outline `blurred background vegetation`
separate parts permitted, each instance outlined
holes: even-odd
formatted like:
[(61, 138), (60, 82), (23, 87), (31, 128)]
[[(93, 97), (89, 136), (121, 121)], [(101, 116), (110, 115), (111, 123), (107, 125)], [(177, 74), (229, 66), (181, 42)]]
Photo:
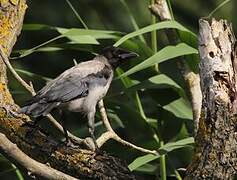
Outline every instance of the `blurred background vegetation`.
[[(175, 58), (169, 58), (175, 52), (168, 48), (164, 55), (169, 59), (159, 64), (159, 71), (155, 70), (153, 65), (147, 68), (141, 67), (140, 71), (114, 80), (108, 94), (105, 99), (105, 105), (113, 127), (122, 138), (137, 145), (150, 149), (159, 149), (163, 157), (148, 155), (126, 147), (113, 141), (107, 142), (103, 147), (107, 152), (126, 160), (133, 171), (139, 179), (182, 179), (184, 170), (190, 164), (193, 148), (193, 128), (192, 113), (187, 89), (177, 66)], [(153, 24), (150, 11), (148, 7), (151, 2), (147, 0), (74, 0), (69, 1), (63, 0), (57, 1), (36, 0), (28, 2), (28, 9), (25, 17), (23, 30), (14, 49), (11, 62), (21, 76), (27, 81), (31, 81), (37, 91), (44, 86), (47, 81), (74, 65), (74, 61), (80, 62), (90, 59), (104, 47), (108, 45), (112, 45), (123, 36), (134, 31)], [(206, 16), (224, 0), (170, 0), (173, 16), (176, 21), (197, 35), (199, 18)], [(168, 41), (163, 30), (158, 30), (156, 39), (149, 31), (126, 41), (120, 46), (135, 51), (141, 56), (127, 64), (117, 71), (117, 76), (151, 57), (156, 62), (160, 62), (159, 56), (154, 57), (156, 48), (150, 44), (155, 41), (159, 52), (163, 48), (167, 47)], [(183, 40), (189, 46), (179, 50), (182, 52), (192, 47), (191, 51), (185, 58), (194, 72), (198, 72), (198, 56), (194, 51), (197, 47), (197, 37), (193, 34), (186, 31)], [(88, 137), (87, 123), (83, 116), (70, 113), (67, 118), (67, 125), (71, 132), (80, 137)], [(0, 163), (0, 179), (27, 179), (15, 166), (1, 156)], [(224, 18), (233, 23), (233, 28), (237, 29), (236, 11), (237, 1), (230, 1), (214, 14), (214, 18)], [(23, 105), (31, 96), (9, 73), (10, 89), (17, 103)], [(42, 127), (48, 130), (53, 137), (63, 138), (57, 130), (46, 120), (41, 122)], [(104, 129), (98, 112), (96, 124), (96, 132), (97, 136), (102, 133)], [(80, 28), (65, 34), (68, 29), (61, 28)], [(104, 31), (82, 31), (86, 28), (96, 30), (106, 30)], [(75, 13), (70, 6), (70, 1), (80, 18)], [(33, 48), (49, 40), (51, 41), (37, 48)], [(79, 20), (81, 18), (84, 24)]]

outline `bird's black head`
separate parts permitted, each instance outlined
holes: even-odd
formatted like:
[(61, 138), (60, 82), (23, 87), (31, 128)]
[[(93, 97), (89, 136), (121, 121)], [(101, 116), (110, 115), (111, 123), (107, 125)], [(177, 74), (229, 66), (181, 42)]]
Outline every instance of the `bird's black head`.
[(135, 53), (121, 48), (110, 46), (111, 47), (107, 47), (103, 49), (101, 54), (107, 58), (109, 63), (111, 64), (114, 69), (118, 67), (121, 64), (127, 60), (133, 58), (138, 57), (138, 54)]

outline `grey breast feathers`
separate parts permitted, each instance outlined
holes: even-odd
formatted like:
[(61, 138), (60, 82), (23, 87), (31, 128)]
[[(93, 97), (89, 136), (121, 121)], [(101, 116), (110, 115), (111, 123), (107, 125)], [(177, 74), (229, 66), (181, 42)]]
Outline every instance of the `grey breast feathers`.
[(90, 86), (94, 86), (94, 83), (106, 84), (110, 75), (112, 72), (110, 65), (106, 63), (106, 59), (100, 56), (96, 56), (94, 60), (83, 62), (67, 70), (55, 79), (51, 81), (36, 94), (25, 106), (21, 108), (20, 112), (36, 117), (40, 116), (44, 116), (48, 114), (52, 109), (58, 107), (61, 103), (65, 103), (79, 98), (86, 97), (89, 92)]

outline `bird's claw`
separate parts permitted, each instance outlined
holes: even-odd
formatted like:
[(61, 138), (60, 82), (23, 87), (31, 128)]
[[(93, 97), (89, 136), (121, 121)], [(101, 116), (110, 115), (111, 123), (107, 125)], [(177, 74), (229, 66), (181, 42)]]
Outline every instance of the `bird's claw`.
[(90, 137), (88, 137), (84, 139), (84, 143), (88, 149), (96, 153), (96, 154), (100, 154), (101, 152), (101, 150), (100, 150), (96, 141), (96, 140)]
[(99, 152), (99, 149), (97, 145), (91, 137), (88, 137), (84, 139), (80, 139), (68, 138), (65, 142), (68, 147), (78, 148), (79, 147), (84, 148), (90, 150), (94, 152)]
[(91, 137), (88, 137), (84, 139), (83, 143), (89, 150), (96, 151), (97, 148), (98, 150), (97, 146), (94, 141)]
[(74, 148), (79, 148), (80, 146), (81, 145), (77, 142), (75, 142), (71, 139), (69, 139), (65, 141), (66, 145), (66, 146)]

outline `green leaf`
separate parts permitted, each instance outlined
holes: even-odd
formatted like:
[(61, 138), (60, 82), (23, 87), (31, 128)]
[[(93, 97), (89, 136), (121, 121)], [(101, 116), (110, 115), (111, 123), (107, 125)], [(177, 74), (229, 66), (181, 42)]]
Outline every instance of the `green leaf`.
[(23, 30), (28, 31), (33, 31), (44, 30), (48, 30), (52, 29), (52, 27), (44, 24), (24, 24), (23, 26)]
[(15, 69), (16, 71), (17, 72), (28, 76), (32, 78), (34, 77), (45, 80), (45, 81), (49, 81), (53, 79), (49, 78), (36, 74), (25, 70), (19, 69)]
[(133, 91), (145, 89), (160, 89), (172, 87), (172, 88), (181, 90), (182, 91), (183, 91), (181, 87), (174, 81), (170, 78), (164, 74), (160, 74), (155, 76), (154, 76), (150, 78), (149, 79), (139, 83), (127, 89), (129, 91)]
[(64, 50), (64, 48), (60, 47), (47, 46), (45, 47), (40, 48), (36, 50), (34, 51), (36, 52), (52, 52)]
[(192, 32), (183, 26), (179, 23), (175, 21), (165, 21), (161, 22), (147, 26), (138, 30), (128, 34), (124, 36), (113, 45), (117, 47), (126, 41), (127, 40), (136, 36), (146, 33), (156, 30), (159, 30), (169, 28), (173, 28), (190, 33), (191, 34), (196, 37), (196, 35)]
[[(72, 41), (76, 43), (83, 44), (99, 44), (99, 43), (94, 36), (90, 35), (92, 34), (92, 32), (88, 32), (89, 30), (81, 29), (72, 28), (70, 29), (60, 28), (56, 28), (57, 31), (64, 37), (66, 37)], [(90, 31), (94, 31), (92, 30), (90, 30)]]
[(101, 44), (96, 40), (97, 39), (89, 35), (72, 35), (68, 33), (69, 34), (63, 34), (64, 37), (66, 37), (72, 41), (72, 42), (80, 44), (92, 44), (96, 45)]
[(193, 137), (189, 137), (175, 142), (171, 142), (167, 143), (160, 148), (158, 149), (159, 155), (155, 155), (149, 154), (142, 156), (141, 156), (137, 158), (131, 163), (130, 163), (128, 167), (131, 171), (135, 170), (140, 167), (148, 163), (157, 159), (162, 155), (172, 151), (178, 149), (189, 146), (193, 144), (194, 144), (194, 139)]
[[(48, 26), (47, 28), (49, 29), (53, 29), (59, 32), (61, 34), (41, 44), (30, 49), (22, 50), (20, 52), (20, 56), (11, 58), (14, 59), (21, 58), (31, 54), (35, 52), (40, 48), (49, 44), (50, 43), (54, 42), (59, 39), (66, 37), (67, 38), (72, 42), (76, 44), (87, 44), (96, 45), (101, 44), (96, 40), (99, 39), (116, 39), (121, 36), (122, 33), (117, 31), (96, 30), (92, 30), (75, 28), (67, 29), (68, 28), (52, 27)], [(30, 27), (28, 25), (28, 29), (33, 29), (33, 26), (36, 30), (37, 28), (39, 29), (45, 27), (47, 27), (46, 26), (38, 24)]]
[(154, 160), (159, 158), (160, 156), (149, 154), (136, 158), (132, 163), (130, 163), (128, 167), (130, 170), (131, 171), (132, 171), (143, 165), (148, 163)]
[(15, 165), (11, 163), (11, 166), (15, 169), (16, 175), (19, 180), (24, 180), (24, 178), (21, 172)]
[(195, 49), (191, 47), (184, 43), (181, 43), (175, 46), (167, 46), (156, 53), (152, 56), (145, 60), (141, 63), (137, 65), (130, 69), (119, 77), (119, 78), (130, 75), (134, 73), (142, 70), (154, 65), (154, 64), (163, 62), (176, 57), (191, 54), (196, 54), (198, 53), (197, 49)]
[[(74, 28), (69, 28), (55, 27), (43, 24), (24, 24), (23, 26), (23, 30), (35, 31), (40, 30), (53, 30), (58, 32), (65, 37), (69, 37), (70, 40), (70, 37), (85, 36), (87, 37), (90, 36), (94, 37), (96, 39), (113, 39), (121, 37), (124, 33), (117, 31), (99, 30), (88, 29)], [(61, 35), (60, 37), (62, 37)]]
[(157, 164), (144, 164), (144, 165), (137, 168), (136, 171), (142, 173), (146, 174), (155, 175), (157, 174)]
[(190, 145), (194, 144), (194, 139), (193, 137), (189, 137), (181, 140), (179, 140), (175, 142), (171, 142), (167, 143), (163, 146), (160, 149), (159, 147), (159, 152), (163, 153), (162, 154), (173, 151), (174, 150), (189, 146)]
[(121, 32), (117, 31), (98, 30), (87, 29), (73, 28), (69, 29), (65, 28), (61, 28), (57, 27), (58, 28), (55, 28), (59, 33), (69, 38), (71, 37), (80, 36), (90, 36), (96, 39), (112, 39), (120, 37), (122, 34)]
[(182, 98), (179, 99), (174, 101), (167, 105), (163, 106), (163, 108), (173, 113), (176, 117), (184, 119), (188, 119), (192, 120), (193, 118), (191, 109), (190, 104), (189, 104)]

